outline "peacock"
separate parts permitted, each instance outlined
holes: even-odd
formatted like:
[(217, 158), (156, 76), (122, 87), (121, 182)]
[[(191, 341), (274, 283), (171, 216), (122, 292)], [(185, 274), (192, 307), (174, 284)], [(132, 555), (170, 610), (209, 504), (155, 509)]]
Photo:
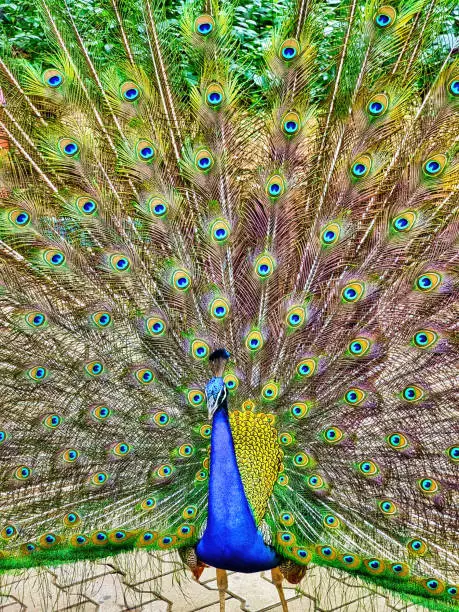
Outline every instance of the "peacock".
[(110, 19), (117, 52), (107, 64), (93, 50), (84, 19), (67, 0), (40, 0), (40, 11), (49, 52), (33, 61), (6, 47), (0, 60), (0, 313), (0, 572), (110, 557), (122, 552), (178, 550), (182, 564), (198, 580), (205, 566), (216, 567), (223, 611), (227, 571), (248, 572), (271, 570), (284, 610), (283, 579), (298, 585), (312, 564), (338, 569), (434, 610), (459, 609), (459, 428), (457, 404), (458, 306), (459, 67), (455, 44), (445, 44), (441, 26), (455, 8), (452, 0), (345, 0), (327, 5), (333, 16), (333, 43), (323, 21), (323, 1), (292, 0), (259, 39), (261, 69), (255, 70), (234, 28), (236, 3), (214, 0), (182, 0), (179, 20), (167, 20), (161, 0), (102, 0), (93, 20)]

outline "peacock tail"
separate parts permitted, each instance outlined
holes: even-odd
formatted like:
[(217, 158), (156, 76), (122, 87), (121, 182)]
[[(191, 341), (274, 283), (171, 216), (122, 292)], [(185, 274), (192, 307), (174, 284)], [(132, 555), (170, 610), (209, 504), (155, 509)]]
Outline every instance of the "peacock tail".
[(236, 467), (258, 532), (279, 559), (301, 566), (313, 563), (355, 574), (435, 610), (455, 609), (459, 603), (459, 435), (457, 401), (457, 337), (459, 67), (454, 47), (438, 49), (438, 32), (455, 4), (449, 0), (395, 0), (391, 2), (344, 0), (333, 8), (338, 44), (323, 52), (324, 28), (319, 0), (293, 2), (265, 41), (263, 75), (250, 81), (232, 28), (235, 6), (228, 2), (186, 0), (179, 23), (166, 25), (162, 2), (139, 0), (137, 28), (126, 17), (132, 7), (123, 0), (100, 1), (121, 50), (109, 67), (93, 55), (83, 22), (65, 1), (41, 0), (43, 28), (51, 49), (38, 65), (4, 49), (1, 72), (0, 339), (0, 571), (103, 557), (135, 549), (180, 549), (184, 559), (200, 542), (207, 528), (212, 434), (205, 394), (211, 352), (224, 346), (231, 354), (224, 376)]

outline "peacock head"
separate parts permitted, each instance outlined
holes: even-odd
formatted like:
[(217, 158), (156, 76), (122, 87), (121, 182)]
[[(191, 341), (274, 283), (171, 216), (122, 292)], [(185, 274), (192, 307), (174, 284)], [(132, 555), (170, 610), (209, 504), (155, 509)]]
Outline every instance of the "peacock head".
[(222, 377), (228, 360), (231, 354), (224, 348), (219, 348), (211, 353), (209, 357), (210, 366), (214, 376)]

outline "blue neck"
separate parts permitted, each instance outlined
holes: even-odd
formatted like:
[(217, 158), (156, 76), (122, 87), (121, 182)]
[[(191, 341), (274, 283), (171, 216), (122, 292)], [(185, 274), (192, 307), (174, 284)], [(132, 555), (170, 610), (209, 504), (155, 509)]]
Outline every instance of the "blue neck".
[(226, 408), (221, 405), (214, 414), (212, 426), (208, 507), (208, 520), (206, 530), (196, 548), (199, 559), (212, 566), (217, 568), (243, 572), (254, 572), (276, 567), (280, 562), (274, 550), (266, 545), (256, 526), (252, 511), (246, 497), (237, 464), (232, 436)]

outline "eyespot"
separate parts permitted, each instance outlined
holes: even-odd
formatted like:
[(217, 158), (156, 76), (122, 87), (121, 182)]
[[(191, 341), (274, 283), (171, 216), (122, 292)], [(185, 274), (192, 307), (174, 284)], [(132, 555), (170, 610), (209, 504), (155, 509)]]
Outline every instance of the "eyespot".
[(428, 551), (428, 547), (425, 541), (419, 538), (415, 538), (408, 542), (407, 547), (408, 551), (411, 555), (420, 556), (424, 556)]
[(43, 259), (46, 264), (53, 267), (59, 267), (64, 264), (66, 259), (64, 253), (59, 250), (55, 249), (48, 249), (43, 252)]
[(353, 303), (359, 301), (362, 297), (364, 293), (365, 289), (365, 284), (362, 282), (354, 281), (344, 286), (341, 295), (343, 302), (349, 303)]
[(178, 527), (177, 532), (178, 537), (185, 539), (187, 539), (193, 536), (194, 534), (194, 527), (191, 525), (185, 524), (183, 524)]
[(402, 398), (407, 401), (412, 402), (418, 401), (423, 398), (425, 394), (423, 390), (420, 387), (413, 385), (404, 388), (402, 394)]
[(110, 265), (113, 270), (117, 272), (126, 272), (130, 270), (131, 264), (130, 259), (126, 255), (120, 254), (112, 254), (109, 259)]
[(220, 107), (223, 102), (225, 98), (223, 87), (218, 83), (211, 83), (207, 88), (205, 94), (205, 100), (207, 105), (212, 108), (216, 108)]
[(392, 448), (396, 450), (402, 450), (406, 449), (409, 445), (407, 438), (402, 434), (398, 432), (395, 432), (386, 437), (386, 441), (388, 445)]
[(111, 411), (107, 406), (103, 405), (99, 405), (94, 408), (91, 412), (92, 416), (96, 419), (100, 421), (106, 420), (106, 419), (110, 417), (111, 413)]
[(167, 202), (163, 197), (156, 196), (149, 199), (146, 203), (146, 209), (148, 213), (152, 216), (157, 218), (161, 218), (165, 217), (168, 211), (169, 206)]
[(354, 554), (347, 553), (339, 556), (338, 559), (347, 569), (354, 569), (358, 568), (361, 564), (361, 558)]
[(317, 366), (316, 360), (313, 358), (308, 358), (302, 360), (297, 364), (296, 369), (297, 374), (302, 378), (307, 378), (311, 376), (315, 373)]
[(374, 462), (370, 460), (366, 460), (359, 463), (357, 467), (361, 474), (367, 477), (373, 477), (379, 474), (380, 471), (378, 466)]
[(245, 345), (248, 350), (252, 352), (258, 351), (262, 348), (263, 344), (263, 337), (259, 331), (251, 331), (247, 336), (245, 341)]
[(268, 278), (271, 276), (274, 270), (274, 262), (273, 258), (269, 255), (260, 255), (255, 262), (255, 271), (258, 277), (263, 279)]
[(210, 425), (204, 425), (200, 427), (200, 434), (203, 438), (208, 439), (210, 438), (212, 429)]
[(86, 216), (90, 216), (96, 213), (98, 209), (98, 203), (91, 198), (84, 196), (77, 198), (76, 203), (77, 210), (82, 214)]
[(287, 475), (285, 474), (281, 474), (278, 476), (277, 483), (279, 485), (284, 487), (288, 485), (289, 480)]
[(189, 520), (195, 518), (197, 514), (197, 510), (196, 506), (188, 506), (183, 510), (182, 515), (185, 520)]
[(67, 514), (63, 517), (63, 522), (65, 527), (73, 528), (79, 526), (81, 523), (81, 518), (78, 513), (72, 511)]
[(301, 126), (301, 120), (299, 115), (295, 111), (290, 111), (283, 116), (282, 121), (282, 129), (284, 133), (288, 136), (292, 136), (296, 134), (299, 130)]
[(432, 478), (423, 478), (418, 481), (418, 486), (421, 491), (422, 492), (428, 495), (436, 494), (439, 491), (440, 487), (437, 481)]
[(212, 32), (215, 27), (215, 23), (213, 19), (210, 15), (204, 14), (200, 16), (195, 20), (195, 32), (202, 36), (207, 36)]
[(108, 480), (108, 474), (104, 472), (97, 472), (91, 476), (90, 483), (96, 486), (101, 486), (105, 484)]
[(451, 585), (447, 587), (447, 594), (451, 597), (455, 599), (458, 599), (459, 593), (459, 586), (457, 585)]
[(8, 218), (10, 222), (14, 225), (18, 227), (23, 227), (27, 226), (30, 222), (31, 218), (30, 214), (24, 210), (20, 209), (16, 209), (8, 212)]
[(79, 144), (75, 140), (68, 138), (60, 138), (58, 145), (61, 153), (67, 157), (73, 157), (77, 156), (80, 150)]
[(238, 388), (239, 384), (239, 380), (238, 377), (233, 374), (228, 374), (223, 379), (226, 386), (229, 391), (234, 391)]
[(377, 575), (382, 574), (385, 570), (385, 565), (383, 561), (378, 559), (372, 558), (374, 559), (364, 560), (364, 562), (366, 569), (372, 574)]
[(459, 78), (453, 78), (448, 84), (448, 92), (455, 97), (459, 96)]
[(286, 526), (290, 526), (294, 524), (295, 521), (293, 515), (288, 512), (284, 512), (279, 515), (279, 520), (282, 524)]
[(397, 577), (402, 578), (407, 577), (410, 573), (410, 569), (408, 565), (405, 563), (397, 562), (392, 564), (391, 564), (390, 568), (391, 570)]
[(26, 480), (31, 477), (32, 473), (32, 471), (30, 467), (23, 465), (22, 465), (15, 469), (14, 475), (17, 480), (22, 480), (20, 481)]
[(290, 532), (287, 531), (283, 532), (278, 532), (277, 535), (277, 542), (282, 546), (295, 544), (295, 539), (296, 541), (295, 535)]
[(437, 595), (442, 594), (445, 589), (445, 584), (443, 581), (436, 578), (429, 578), (431, 579), (426, 578), (420, 582), (426, 589), (430, 593)]
[(34, 543), (30, 542), (21, 546), (21, 552), (22, 552), (26, 555), (28, 555), (34, 553), (37, 549), (36, 545)]
[(131, 535), (132, 534), (121, 529), (116, 529), (118, 530), (111, 531), (108, 536), (109, 541), (114, 544), (120, 544), (126, 541)]
[(133, 102), (139, 99), (141, 93), (140, 89), (137, 84), (131, 81), (127, 81), (121, 85), (120, 90), (121, 95), (123, 99), (129, 102)]
[(167, 464), (160, 466), (157, 470), (157, 475), (162, 478), (167, 478), (171, 476), (173, 472), (173, 469), (171, 465)]
[(43, 72), (42, 77), (43, 82), (49, 87), (53, 88), (58, 88), (64, 81), (64, 75), (59, 71), (55, 69), (48, 69)]
[(0, 430), (0, 445), (1, 445), (6, 442), (6, 440), (10, 437), (9, 433), (3, 430)]
[(47, 416), (42, 421), (45, 426), (50, 429), (54, 429), (58, 427), (58, 426), (62, 424), (62, 419), (59, 415), (55, 414), (51, 414)]
[(188, 458), (194, 455), (195, 451), (195, 449), (193, 445), (189, 444), (184, 444), (179, 447), (178, 452), (181, 457)]
[(284, 41), (279, 50), (279, 55), (282, 60), (286, 61), (290, 61), (294, 59), (299, 55), (300, 51), (300, 46), (297, 40), (292, 38)]
[(168, 414), (164, 412), (158, 412), (153, 415), (153, 420), (158, 427), (163, 427), (167, 426), (170, 422), (170, 418)]
[(113, 454), (118, 457), (122, 457), (127, 455), (128, 454), (132, 451), (132, 448), (128, 443), (124, 442), (119, 442), (111, 449)]
[(459, 462), (459, 446), (451, 446), (446, 451), (448, 458), (454, 462)]
[(28, 325), (33, 328), (46, 327), (47, 319), (45, 314), (37, 311), (33, 311), (25, 315), (25, 320)]
[(161, 549), (165, 549), (169, 548), (175, 544), (176, 540), (176, 536), (174, 535), (163, 535), (165, 536), (159, 538), (158, 543), (158, 544)]
[(93, 377), (96, 377), (102, 375), (104, 371), (104, 367), (102, 363), (96, 360), (88, 363), (84, 366), (86, 373)]
[(204, 172), (208, 172), (212, 167), (214, 163), (213, 157), (209, 150), (205, 149), (201, 149), (195, 156), (195, 162), (196, 166), (200, 171)]
[(340, 527), (341, 523), (338, 517), (335, 516), (331, 514), (327, 514), (324, 518), (323, 520), (323, 524), (326, 528), (331, 529), (335, 529)]
[(350, 388), (346, 393), (344, 398), (346, 403), (353, 405), (357, 405), (361, 403), (365, 398), (366, 394), (363, 390), (356, 388)]
[(439, 338), (438, 334), (431, 330), (424, 329), (417, 332), (412, 339), (413, 344), (417, 347), (424, 349), (428, 348), (432, 346), (437, 342)]
[(193, 357), (201, 360), (206, 358), (209, 354), (209, 347), (207, 343), (201, 340), (193, 340), (191, 347), (191, 352)]
[(156, 505), (156, 500), (153, 498), (149, 497), (142, 501), (140, 505), (142, 510), (149, 511), (154, 509)]
[(203, 482), (207, 480), (208, 476), (208, 470), (204, 469), (202, 470), (200, 470), (196, 475), (195, 479), (199, 482)]
[(91, 535), (91, 540), (93, 544), (100, 546), (106, 545), (108, 541), (108, 536), (106, 532), (102, 531), (98, 531)]
[(144, 531), (139, 537), (137, 541), (137, 546), (144, 547), (152, 545), (156, 540), (158, 536), (158, 533), (154, 531)]
[(63, 460), (68, 463), (74, 463), (78, 458), (80, 454), (78, 450), (71, 448), (73, 449), (68, 449), (63, 452), (62, 457)]
[(343, 439), (343, 433), (338, 427), (334, 426), (328, 428), (323, 431), (322, 435), (322, 439), (326, 442), (330, 444), (337, 444)]
[(375, 15), (374, 20), (377, 26), (381, 28), (387, 28), (394, 24), (397, 14), (395, 9), (391, 6), (382, 6)]
[(145, 322), (145, 327), (148, 334), (154, 337), (163, 336), (166, 330), (166, 325), (164, 320), (158, 317), (149, 317)]
[(154, 381), (154, 375), (152, 371), (148, 368), (142, 368), (135, 371), (135, 378), (136, 378), (138, 382), (144, 385), (149, 384)]
[(425, 161), (422, 168), (425, 176), (430, 177), (439, 176), (444, 170), (446, 166), (447, 160), (446, 156), (443, 154), (438, 154)]
[(217, 320), (224, 320), (228, 314), (230, 308), (229, 304), (227, 300), (222, 298), (218, 298), (213, 300), (210, 306), (210, 313), (213, 318)]
[(173, 275), (172, 280), (174, 288), (180, 291), (185, 291), (189, 289), (191, 285), (191, 279), (189, 274), (185, 270), (179, 269), (174, 272)]
[(278, 397), (279, 391), (279, 386), (276, 382), (271, 382), (263, 386), (262, 391), (262, 398), (266, 401), (271, 402), (269, 401), (273, 401)]
[(73, 546), (78, 547), (87, 545), (89, 541), (87, 537), (82, 534), (78, 534), (71, 537), (70, 541), (72, 545)]
[(59, 542), (58, 537), (51, 533), (49, 533), (40, 537), (39, 541), (40, 547), (45, 548), (50, 548), (57, 544)]
[(225, 244), (230, 236), (230, 226), (226, 220), (221, 219), (212, 223), (210, 230), (211, 239), (218, 244)]
[(303, 452), (298, 452), (300, 453), (295, 454), (293, 458), (293, 463), (295, 467), (303, 468), (309, 466), (311, 462), (310, 458), (307, 454)]
[(392, 228), (397, 232), (405, 232), (411, 230), (416, 220), (417, 216), (415, 212), (411, 211), (406, 211), (396, 217), (392, 222)]
[(387, 112), (389, 103), (388, 95), (384, 94), (377, 94), (370, 99), (367, 105), (367, 112), (373, 117), (378, 117), (383, 115)]
[(48, 375), (48, 370), (43, 366), (35, 366), (27, 371), (27, 374), (29, 378), (35, 381), (41, 381), (45, 379)]
[(351, 167), (351, 173), (354, 178), (359, 179), (363, 178), (368, 175), (371, 169), (372, 165), (372, 160), (370, 156), (365, 154), (366, 155), (361, 155), (357, 158), (355, 160)]
[(427, 293), (432, 291), (440, 284), (442, 279), (441, 275), (435, 272), (427, 272), (417, 277), (415, 284), (415, 288), (423, 292)]
[(320, 235), (320, 238), (323, 246), (330, 246), (334, 244), (338, 241), (340, 236), (341, 230), (340, 226), (336, 223), (328, 223), (323, 229)]
[(9, 524), (2, 529), (0, 533), (0, 537), (5, 540), (12, 540), (17, 537), (18, 533), (18, 532), (17, 528), (13, 525)]
[(311, 553), (306, 549), (301, 547), (294, 547), (292, 551), (292, 553), (298, 562), (303, 565), (307, 564), (311, 561), (312, 557)]
[(306, 478), (306, 483), (309, 488), (313, 490), (324, 489), (326, 486), (326, 484), (322, 477), (318, 474), (312, 474)]
[(320, 546), (320, 545), (316, 547), (316, 551), (319, 556), (323, 559), (329, 561), (333, 561), (336, 557), (336, 552), (334, 548), (328, 545), (322, 546)]
[(301, 419), (307, 416), (309, 412), (310, 408), (308, 404), (304, 402), (297, 402), (293, 404), (292, 404), (290, 408), (290, 414), (296, 419)]
[(204, 394), (199, 390), (193, 389), (189, 391), (188, 390), (187, 396), (188, 402), (193, 406), (201, 406), (204, 401)]
[(266, 185), (266, 191), (269, 197), (275, 199), (279, 198), (285, 191), (285, 182), (282, 176), (278, 175), (273, 175), (268, 181)]
[(304, 307), (298, 306), (294, 306), (289, 309), (287, 313), (286, 320), (286, 324), (292, 329), (296, 329), (300, 327), (305, 322), (306, 316), (306, 312)]
[(353, 356), (360, 357), (366, 355), (369, 351), (371, 347), (371, 343), (368, 339), (361, 337), (357, 337), (349, 343), (348, 348), (348, 353)]
[(294, 441), (294, 439), (292, 435), (288, 433), (280, 433), (278, 438), (281, 445), (286, 446), (291, 445)]
[(390, 516), (391, 515), (395, 515), (398, 510), (396, 504), (390, 500), (385, 499), (378, 502), (378, 506), (381, 512), (386, 515)]
[(104, 311), (100, 311), (95, 313), (90, 316), (91, 321), (99, 328), (105, 328), (109, 326), (112, 322), (112, 318), (109, 312)]
[(148, 140), (140, 140), (136, 146), (136, 154), (137, 158), (141, 161), (148, 162), (152, 162), (156, 154), (155, 146)]

